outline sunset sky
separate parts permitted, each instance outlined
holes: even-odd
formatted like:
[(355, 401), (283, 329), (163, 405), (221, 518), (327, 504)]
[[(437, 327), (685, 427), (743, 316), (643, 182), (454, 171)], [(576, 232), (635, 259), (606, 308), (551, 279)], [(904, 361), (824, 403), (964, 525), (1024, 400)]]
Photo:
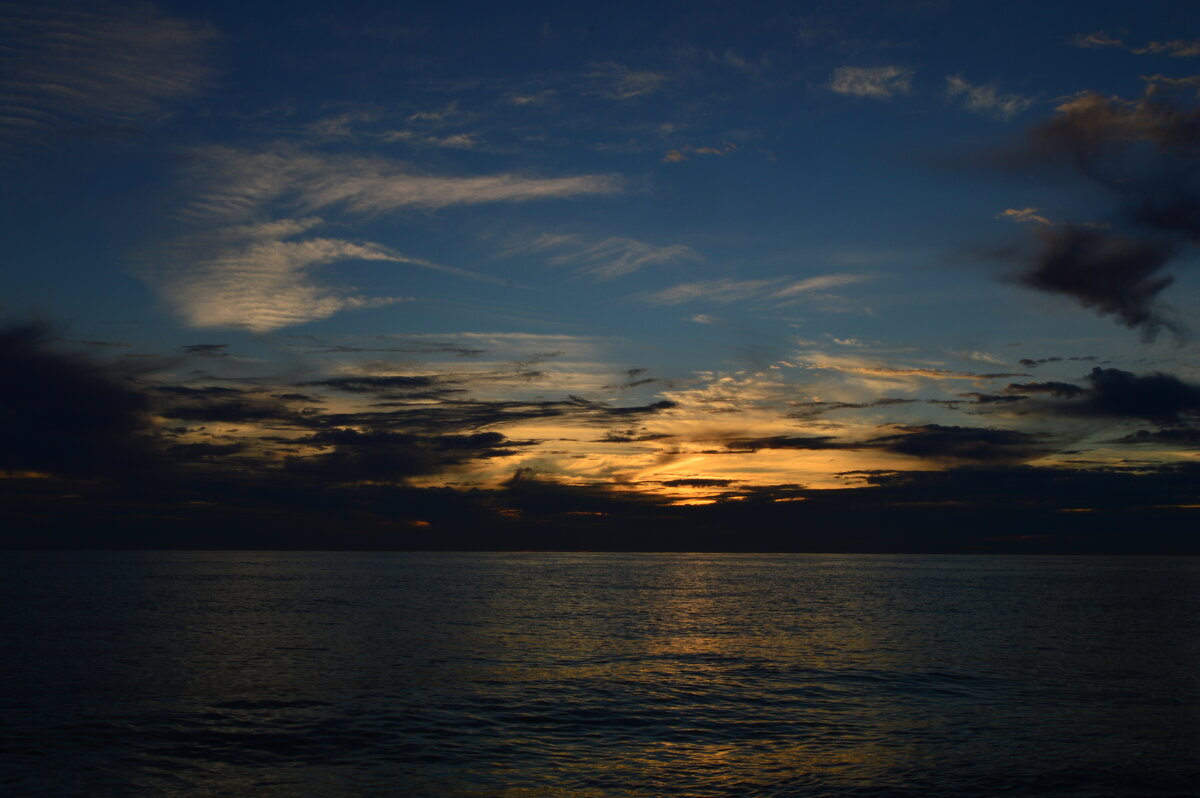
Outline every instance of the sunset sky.
[(0, 499), (5, 545), (686, 548), (1195, 551), (1200, 487), (1200, 272), (1200, 11), (1181, 2), (914, 2), (506, 4), (442, 3), (0, 3), (0, 169), (3, 175), (0, 362), (7, 377), (1, 406)]

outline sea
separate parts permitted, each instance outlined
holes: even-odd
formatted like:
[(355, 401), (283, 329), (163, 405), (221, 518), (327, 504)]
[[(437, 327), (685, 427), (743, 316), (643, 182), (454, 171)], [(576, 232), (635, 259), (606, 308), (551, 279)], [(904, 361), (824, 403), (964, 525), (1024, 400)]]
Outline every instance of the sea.
[(189, 552), (29, 552), (0, 554), (0, 794), (7, 796), (422, 796), (461, 798), (704, 796), (1200, 796), (1200, 558), (1016, 556), (534, 553)]

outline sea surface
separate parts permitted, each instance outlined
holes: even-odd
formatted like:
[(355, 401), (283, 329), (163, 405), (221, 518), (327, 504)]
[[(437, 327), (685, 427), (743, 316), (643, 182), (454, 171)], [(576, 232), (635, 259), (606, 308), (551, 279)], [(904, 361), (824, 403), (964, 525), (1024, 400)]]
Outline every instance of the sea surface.
[(1200, 558), (499, 553), (139, 552), (0, 554), (0, 794), (8, 796), (580, 796), (1200, 796)]

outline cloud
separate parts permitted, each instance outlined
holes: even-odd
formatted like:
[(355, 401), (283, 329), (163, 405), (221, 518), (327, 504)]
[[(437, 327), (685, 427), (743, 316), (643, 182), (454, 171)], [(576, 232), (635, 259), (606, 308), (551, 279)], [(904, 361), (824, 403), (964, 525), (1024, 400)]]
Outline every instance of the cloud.
[(275, 204), (307, 214), (328, 210), (340, 210), (356, 214), (375, 214), (409, 208), (432, 210), (453, 206), (503, 202), (519, 202), (614, 194), (623, 190), (619, 179), (610, 175), (587, 175), (552, 178), (531, 177), (508, 173), (464, 177), (423, 174), (400, 162), (371, 156), (317, 154), (288, 147), (256, 152), (214, 146), (197, 152), (191, 175), (200, 195), (188, 208), (190, 215), (201, 218), (243, 218), (258, 214)]
[(632, 273), (646, 266), (690, 260), (703, 260), (702, 256), (689, 246), (679, 244), (656, 245), (628, 238), (615, 237), (593, 240), (575, 234), (542, 234), (529, 244), (507, 250), (506, 255), (519, 253), (557, 251), (548, 261), (554, 265), (576, 265), (581, 271), (602, 280), (606, 280)]
[(214, 229), (180, 238), (158, 249), (145, 273), (175, 311), (192, 327), (235, 327), (262, 332), (330, 317), (345, 310), (374, 307), (402, 301), (399, 297), (363, 297), (323, 284), (316, 275), (317, 267), (348, 260), (402, 263), (501, 285), (503, 280), (402, 254), (379, 243), (301, 236), (324, 222), (320, 217), (290, 218), (284, 212), (317, 210), (367, 215), (405, 208), (436, 209), (452, 205), (521, 201), (618, 192), (619, 186), (613, 178), (598, 176), (541, 179), (505, 174), (482, 177), (442, 177), (420, 174), (397, 162), (372, 157), (323, 155), (285, 147), (272, 151), (251, 152), (226, 148), (209, 148), (198, 152), (191, 170), (192, 183), (199, 196), (184, 212), (193, 222), (219, 225)]
[(1055, 397), (1057, 401), (1035, 404), (1030, 408), (1046, 414), (1081, 417), (1121, 419), (1142, 419), (1162, 424), (1171, 424), (1200, 417), (1200, 386), (1186, 382), (1172, 375), (1161, 373), (1139, 375), (1118, 369), (1094, 367), (1086, 378), (1087, 386), (1058, 382), (1010, 384), (1005, 392), (1018, 395), (1043, 394)]
[(183, 351), (187, 354), (201, 357), (216, 358), (226, 358), (230, 357), (227, 344), (196, 344), (183, 346)]
[(1031, 98), (1015, 94), (1002, 94), (995, 84), (980, 85), (972, 84), (959, 76), (947, 76), (947, 96), (951, 98), (962, 98), (964, 106), (969, 110), (1003, 119), (1009, 119), (1032, 106), (1035, 101)]
[(348, 393), (369, 394), (382, 398), (432, 398), (465, 392), (468, 386), (477, 386), (484, 383), (518, 385), (541, 381), (548, 377), (545, 372), (521, 367), (505, 369), (425, 374), (357, 374), (327, 378), (307, 382), (302, 385), (325, 387)]
[(955, 463), (1019, 464), (1044, 455), (1049, 451), (1043, 436), (1020, 431), (989, 428), (975, 428), (931, 424), (920, 426), (903, 426), (899, 434), (877, 437), (866, 443), (890, 452), (926, 459), (949, 461)]
[[(45, 328), (26, 326), (0, 332), (0, 368), (7, 379), (1, 396), (0, 505), (6, 546), (196, 546), (477, 548), (758, 549), (995, 551), (1029, 549), (1024, 533), (1040, 529), (1065, 550), (1195, 551), (1194, 536), (1178, 505), (1195, 503), (1196, 464), (1070, 469), (1018, 466), (1053, 449), (1052, 438), (1013, 430), (928, 424), (891, 427), (848, 442), (828, 435), (748, 434), (721, 436), (722, 449), (702, 454), (755, 463), (742, 470), (710, 473), (689, 462), (672, 474), (652, 469), (619, 484), (563, 484), (613, 472), (597, 467), (558, 478), (534, 470), (536, 446), (559, 438), (557, 419), (613, 431), (596, 446), (667, 439), (667, 433), (644, 433), (642, 422), (672, 423), (687, 407), (664, 401), (624, 408), (576, 397), (553, 401), (402, 401), (352, 405), (357, 394), (344, 392), (326, 403), (280, 386), (183, 385), (56, 350)], [(1080, 386), (1086, 393), (1053, 400), (1069, 414), (1104, 413), (1113, 418), (1177, 419), (1170, 426), (1128, 434), (1120, 443), (1194, 448), (1200, 388), (1167, 376), (1096, 370)], [(841, 450), (924, 459), (939, 471), (861, 471), (841, 475), (868, 486), (825, 491), (759, 481), (763, 462), (832, 458)], [(486, 426), (536, 421), (555, 432), (544, 440)], [(455, 481), (485, 472), (511, 477), (500, 488), (467, 488)], [(679, 491), (708, 491), (708, 506), (678, 506)], [(1061, 510), (1089, 508), (1086, 520)]]
[(1040, 214), (1041, 209), (1034, 207), (1029, 207), (1021, 209), (1007, 209), (997, 214), (995, 218), (1000, 219), (1006, 219), (1020, 223), (1035, 223), (1049, 226), (1055, 224), (1046, 217)]
[(770, 298), (774, 300), (781, 300), (857, 283), (869, 279), (867, 275), (842, 273), (816, 276), (789, 283), (772, 293)]
[(411, 477), (444, 471), (450, 467), (462, 465), (472, 460), (506, 456), (516, 453), (516, 448), (530, 443), (509, 441), (500, 433), (486, 432), (464, 435), (421, 435), (399, 432), (375, 430), (362, 431), (351, 428), (335, 428), (321, 431), (296, 442), (328, 450), (315, 455), (287, 458), (285, 466), (290, 473), (336, 483), (370, 481), (402, 481)]
[(867, 275), (849, 274), (831, 274), (796, 280), (784, 277), (755, 280), (736, 280), (728, 278), (683, 283), (660, 291), (638, 294), (638, 299), (649, 304), (662, 305), (674, 305), (695, 301), (705, 301), (723, 303), (756, 299), (782, 304), (792, 304), (808, 295), (820, 298), (827, 298), (828, 294), (821, 294), (824, 290), (860, 282), (869, 279)]
[(684, 146), (668, 151), (661, 160), (665, 163), (677, 163), (689, 160), (688, 154), (703, 156), (718, 156), (723, 157), (739, 150), (737, 145), (731, 142), (725, 142), (721, 147), (705, 146)]
[(1175, 90), (1182, 89), (1193, 90), (1200, 96), (1200, 75), (1194, 75), (1177, 78), (1169, 77), (1159, 74), (1144, 76), (1141, 79), (1151, 85), (1159, 86)]
[(1096, 356), (1070, 356), (1066, 357), (1056, 356), (1051, 357), (1041, 358), (1034, 359), (1024, 358), (1018, 361), (1021, 366), (1029, 368), (1048, 363), (1071, 361), (1079, 361), (1088, 362), (1097, 360)]
[(221, 424), (268, 424), (305, 429), (321, 425), (320, 415), (311, 409), (298, 409), (293, 405), (293, 401), (301, 401), (311, 405), (316, 401), (312, 396), (292, 399), (262, 391), (217, 386), (193, 387), (178, 385), (155, 386), (150, 392), (155, 396), (155, 410), (165, 418), (180, 421)]
[(240, 328), (260, 333), (324, 318), (344, 310), (388, 305), (403, 300), (396, 297), (365, 298), (323, 285), (314, 274), (316, 267), (349, 260), (428, 264), (399, 254), (377, 244), (322, 238), (293, 239), (321, 223), (320, 219), (310, 218), (228, 227), (181, 239), (159, 250), (147, 273), (171, 308), (192, 328)]
[(862, 409), (900, 405), (915, 404), (922, 400), (892, 397), (887, 397), (867, 402), (813, 401), (795, 402), (791, 404), (797, 409), (787, 415), (792, 418), (805, 419), (813, 419), (825, 414), (836, 410), (853, 409)]
[(1200, 449), (1200, 428), (1166, 428), (1155, 430), (1139, 430), (1123, 437), (1114, 442), (1128, 444), (1146, 444), (1176, 446), (1191, 449)]
[(1047, 394), (1062, 398), (1071, 398), (1083, 395), (1087, 393), (1085, 389), (1075, 384), (1056, 381), (1047, 381), (1043, 382), (1032, 382), (1020, 384), (1014, 383), (1007, 386), (1006, 391), (1011, 395), (1040, 394)]
[(820, 450), (850, 448), (856, 448), (853, 444), (842, 443), (829, 436), (780, 436), (774, 436), (751, 438), (734, 438), (725, 441), (726, 447), (733, 450), (755, 451), (761, 449), (789, 449)]
[[(1181, 334), (1182, 329), (1157, 302), (1158, 296), (1173, 280), (1162, 273), (1190, 243), (1200, 243), (1200, 169), (1200, 106), (1166, 86), (1150, 82), (1141, 98), (1131, 101), (1087, 92), (1058, 105), (1056, 117), (1031, 128), (1018, 145), (993, 157), (994, 165), (1007, 171), (1023, 171), (1041, 179), (1057, 170), (1072, 172), (1105, 192), (1115, 203), (1116, 211), (1108, 225), (1043, 224), (1032, 233), (1036, 246), (1006, 251), (1002, 256), (1020, 263), (1016, 281), (1035, 289), (1071, 297), (1081, 305), (1141, 331), (1148, 340), (1165, 328)], [(1033, 208), (1005, 214), (1019, 220), (1040, 221)]]
[(1157, 274), (1177, 253), (1178, 247), (1169, 241), (1120, 235), (1079, 225), (1037, 229), (1040, 246), (1034, 255), (1023, 258), (1024, 268), (1015, 275), (1018, 282), (1034, 289), (1071, 297), (1084, 307), (1093, 309), (1101, 315), (1112, 315), (1124, 326), (1141, 330), (1149, 338), (1153, 338), (1161, 328), (1179, 331), (1180, 327), (1155, 305), (1158, 294), (1172, 283), (1174, 278)]
[(1125, 49), (1134, 54), (1164, 54), (1176, 57), (1200, 57), (1200, 40), (1185, 40), (1151, 41), (1139, 47), (1134, 47), (1102, 30), (1087, 34), (1077, 34), (1070, 40), (1073, 46), (1084, 48), (1112, 48)]
[(165, 15), (149, 7), (112, 7), (99, 11), (55, 8), (41, 5), (7, 4), (0, 9), (0, 22), (11, 33), (0, 57), (0, 68), (6, 79), (0, 94), (0, 143), (31, 139), (50, 130), (96, 123), (131, 123), (152, 120), (161, 114), (167, 102), (194, 92), (208, 79), (207, 48), (216, 35), (209, 26)]
[(886, 99), (899, 95), (908, 95), (912, 88), (911, 80), (915, 70), (898, 66), (868, 67), (851, 67), (846, 66), (835, 69), (830, 79), (829, 88), (838, 94)]
[(835, 356), (812, 354), (797, 364), (807, 369), (841, 372), (873, 377), (905, 379), (915, 377), (937, 380), (978, 380), (1008, 378), (1026, 375), (1010, 372), (982, 373), (957, 371), (939, 368), (921, 367), (900, 367), (886, 366), (867, 358), (847, 356)]
[(1200, 57), (1200, 40), (1172, 40), (1170, 41), (1151, 41), (1141, 47), (1130, 49), (1134, 54), (1167, 54), (1174, 57)]
[(1082, 48), (1111, 48), (1109, 47), (1121, 48), (1125, 47), (1124, 42), (1110, 35), (1104, 31), (1098, 31), (1088, 34), (1077, 34), (1071, 38), (1071, 45)]
[(388, 143), (403, 142), (413, 145), (429, 146), (450, 149), (474, 150), (481, 146), (476, 133), (461, 133), (442, 136), (420, 134), (411, 130), (393, 130), (380, 135), (381, 140)]
[(626, 100), (660, 91), (667, 82), (667, 75), (647, 70), (636, 70), (620, 64), (610, 62), (596, 65), (587, 76), (593, 83), (593, 93), (615, 100)]
[(1094, 367), (1088, 376), (1092, 388), (1080, 404), (1075, 406), (1076, 412), (1113, 417), (1141, 418), (1166, 423), (1170, 423), (1200, 414), (1200, 386), (1185, 382), (1172, 375), (1157, 373), (1141, 376), (1117, 369)]
[(153, 429), (150, 398), (127, 379), (87, 358), (59, 353), (52, 348), (50, 331), (44, 325), (28, 324), (0, 328), (0, 372), (5, 379), (0, 394), (0, 471), (30, 472), (97, 477), (104, 477), (148, 467), (153, 463)]

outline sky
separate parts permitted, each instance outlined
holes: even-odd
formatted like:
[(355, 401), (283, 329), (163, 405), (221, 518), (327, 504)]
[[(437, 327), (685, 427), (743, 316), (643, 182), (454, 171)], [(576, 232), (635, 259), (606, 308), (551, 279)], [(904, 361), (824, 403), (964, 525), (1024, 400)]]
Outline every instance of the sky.
[(3, 174), (0, 364), (0, 505), (7, 547), (507, 548), (900, 551), (1200, 551), (1200, 349), (1195, 312), (1200, 294), (1200, 10), (1179, 2), (851, 2), (389, 4), (359, 3), (0, 3), (0, 170)]

